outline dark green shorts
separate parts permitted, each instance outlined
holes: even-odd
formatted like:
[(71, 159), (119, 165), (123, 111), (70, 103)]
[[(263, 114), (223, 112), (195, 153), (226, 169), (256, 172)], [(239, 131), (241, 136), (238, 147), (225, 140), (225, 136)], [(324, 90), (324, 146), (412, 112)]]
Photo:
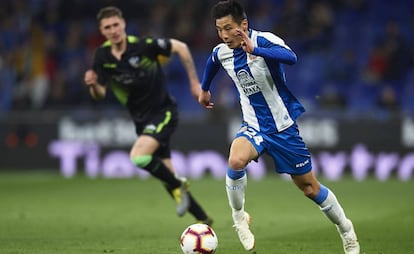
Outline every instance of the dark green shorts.
[(163, 158), (170, 158), (171, 151), (170, 150), (170, 140), (178, 124), (178, 114), (176, 108), (165, 108), (152, 116), (150, 119), (143, 124), (139, 124), (135, 123), (136, 128), (136, 132), (138, 136), (143, 135), (147, 135), (152, 137), (156, 139), (160, 144), (160, 148), (153, 154)]

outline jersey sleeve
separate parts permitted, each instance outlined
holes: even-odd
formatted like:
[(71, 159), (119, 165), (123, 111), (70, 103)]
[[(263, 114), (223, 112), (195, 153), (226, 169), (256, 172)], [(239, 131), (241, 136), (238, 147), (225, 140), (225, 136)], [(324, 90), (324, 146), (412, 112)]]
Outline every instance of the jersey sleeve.
[(257, 47), (254, 48), (253, 54), (259, 56), (266, 58), (271, 59), (278, 61), (282, 63), (289, 64), (291, 65), (297, 62), (297, 57), (295, 53), (286, 45), (282, 39), (278, 37), (271, 33), (263, 33), (262, 35), (257, 37)]
[(148, 48), (154, 56), (158, 56), (161, 55), (166, 57), (170, 57), (171, 55), (171, 48), (172, 48), (171, 44), (170, 39), (166, 38), (145, 38), (145, 42)]
[(110, 79), (107, 73), (105, 72), (103, 67), (104, 63), (103, 59), (104, 57), (104, 53), (105, 53), (103, 48), (98, 48), (95, 52), (94, 59), (93, 57), (92, 69), (94, 70), (98, 77), (98, 83), (101, 85), (106, 86)]
[(217, 73), (220, 67), (220, 63), (217, 56), (217, 49), (218, 51), (217, 47), (211, 54), (209, 58), (207, 60), (202, 79), (201, 86), (202, 90), (207, 92), (210, 88), (211, 83), (213, 79)]

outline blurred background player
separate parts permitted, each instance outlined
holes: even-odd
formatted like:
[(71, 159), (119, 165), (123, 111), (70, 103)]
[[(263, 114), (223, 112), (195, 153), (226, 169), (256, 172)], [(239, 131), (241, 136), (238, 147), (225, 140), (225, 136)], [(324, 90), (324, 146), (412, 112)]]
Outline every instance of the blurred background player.
[(138, 137), (130, 151), (130, 158), (134, 165), (147, 171), (153, 176), (161, 181), (176, 202), (176, 211), (179, 216), (183, 216), (188, 210), (198, 221), (211, 225), (212, 221), (202, 208), (187, 190), (188, 186), (186, 179), (175, 176), (170, 157), (170, 139), (176, 128), (178, 121), (178, 115), (176, 102), (168, 93), (164, 76), (158, 56), (170, 57), (173, 52), (178, 55), (188, 75), (192, 95), (197, 97), (200, 91), (200, 85), (191, 54), (186, 44), (176, 39), (154, 38), (141, 38), (126, 34), (126, 23), (120, 9), (116, 7), (110, 6), (101, 9), (97, 15), (100, 31), (107, 41), (96, 50), (92, 69), (85, 71), (84, 82), (89, 88), (89, 92), (94, 99), (99, 100), (105, 97), (107, 88), (110, 87), (121, 104), (127, 108), (134, 123)]
[(286, 45), (282, 39), (269, 32), (261, 32), (249, 28), (246, 14), (242, 6), (237, 1), (221, 1), (213, 7), (212, 12), (220, 39), (224, 42), (215, 47), (207, 61), (202, 82), (202, 91), (199, 96), (199, 103), (206, 108), (212, 108), (211, 95), (209, 91), (212, 80), (217, 73), (220, 67), (224, 68), (238, 89), (243, 117), (243, 122), (232, 143), (230, 149), (226, 179), (226, 188), (235, 228), (242, 244), (247, 251), (253, 250), (255, 246), (254, 236), (249, 228), (250, 216), (244, 209), (245, 201), (245, 191), (247, 184), (246, 165), (253, 160), (257, 160), (260, 155), (267, 153), (273, 158), (276, 172), (290, 174), (293, 181), (304, 194), (318, 205), (323, 213), (335, 224), (342, 239), (345, 253), (350, 254), (359, 254), (360, 248), (352, 223), (346, 216), (343, 209), (332, 191), (318, 182), (312, 171), (311, 156), (299, 133), (296, 120), (305, 110), (298, 100), (288, 90), (282, 64), (294, 65), (297, 61), (296, 54)]

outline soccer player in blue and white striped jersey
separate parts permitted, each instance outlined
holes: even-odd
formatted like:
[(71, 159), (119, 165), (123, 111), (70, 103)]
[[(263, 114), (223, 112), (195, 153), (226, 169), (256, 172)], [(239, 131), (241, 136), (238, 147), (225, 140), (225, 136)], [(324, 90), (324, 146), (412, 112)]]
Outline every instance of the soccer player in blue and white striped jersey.
[(312, 166), (310, 153), (299, 133), (295, 120), (304, 112), (304, 108), (288, 89), (283, 68), (283, 63), (291, 65), (297, 63), (297, 56), (285, 43), (282, 39), (272, 33), (257, 31), (249, 28), (246, 14), (242, 6), (237, 1), (220, 1), (213, 8), (212, 12), (219, 37), (223, 42), (215, 47), (207, 61), (202, 82), (202, 91), (199, 96), (199, 103), (206, 108), (214, 108), (209, 90), (211, 82), (221, 66), (232, 79), (238, 90), (243, 117), (243, 122), (231, 145), (230, 150), (226, 180), (226, 187), (229, 203), (232, 209), (232, 215), (237, 233), (244, 248), (249, 251), (254, 249), (255, 245), (254, 236), (249, 228), (250, 216), (244, 209), (245, 203), (245, 190), (247, 185), (246, 166), (250, 161), (255, 160), (265, 152), (273, 158), (276, 172), (290, 174), (293, 181), (304, 194), (318, 205), (323, 213), (335, 224), (342, 239), (345, 253), (350, 254), (359, 254), (360, 248), (352, 223), (346, 216), (343, 209), (332, 191), (318, 181), (312, 172)]

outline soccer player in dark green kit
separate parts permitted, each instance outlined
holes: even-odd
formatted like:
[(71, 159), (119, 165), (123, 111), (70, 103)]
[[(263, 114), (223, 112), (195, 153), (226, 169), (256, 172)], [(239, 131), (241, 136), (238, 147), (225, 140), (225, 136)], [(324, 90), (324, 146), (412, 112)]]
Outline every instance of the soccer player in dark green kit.
[(173, 98), (169, 95), (159, 57), (170, 57), (173, 53), (178, 55), (188, 75), (192, 95), (197, 99), (201, 90), (191, 53), (185, 43), (175, 39), (159, 38), (142, 38), (126, 34), (126, 24), (121, 11), (116, 7), (110, 6), (101, 9), (97, 15), (100, 31), (107, 41), (96, 50), (92, 69), (85, 71), (84, 81), (93, 99), (99, 100), (105, 97), (107, 88), (111, 88), (120, 103), (127, 108), (134, 123), (138, 137), (130, 151), (130, 158), (134, 165), (147, 171), (153, 176), (161, 181), (176, 202), (176, 214), (181, 217), (188, 211), (200, 222), (211, 225), (212, 221), (187, 189), (188, 185), (187, 181), (183, 178), (176, 176), (170, 158), (170, 139), (177, 126), (178, 118), (177, 106)]

